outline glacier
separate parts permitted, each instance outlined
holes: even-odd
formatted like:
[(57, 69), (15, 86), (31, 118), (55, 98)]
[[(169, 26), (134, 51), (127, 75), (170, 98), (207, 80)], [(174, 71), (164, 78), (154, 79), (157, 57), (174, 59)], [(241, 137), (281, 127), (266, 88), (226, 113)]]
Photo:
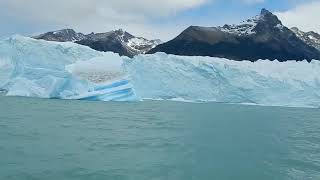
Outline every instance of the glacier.
[(117, 54), (106, 52), (98, 52), (87, 47), (68, 42), (67, 43), (49, 42), (29, 38), (21, 36), (14, 36), (0, 41), (0, 88), (9, 96), (21, 96), (47, 98), (107, 101), (137, 101), (150, 99), (155, 100), (167, 100), (197, 102), (213, 102), (275, 106), (310, 107), (320, 107), (320, 62), (315, 60), (310, 63), (306, 61), (297, 62), (293, 61), (284, 62), (261, 60), (256, 62), (244, 61), (235, 61), (221, 58), (205, 57), (190, 57), (171, 55), (160, 53), (149, 55), (138, 55), (133, 58), (121, 57)]
[(93, 50), (87, 47), (68, 42), (64, 43), (50, 42), (42, 40), (35, 40), (30, 38), (19, 36), (14, 36), (0, 41), (0, 90), (5, 91), (7, 96), (21, 96), (47, 98), (68, 99), (77, 99), (109, 101), (129, 101), (136, 100), (135, 93), (122, 68), (122, 60), (119, 55), (111, 53), (104, 53)]
[(320, 61), (314, 61), (310, 63), (306, 61), (297, 62), (293, 61), (281, 62), (275, 61), (261, 60), (256, 62), (244, 61), (235, 61), (226, 59), (209, 57), (189, 57), (170, 55), (159, 53), (155, 55), (143, 55), (137, 56), (129, 62), (127, 62), (125, 66), (131, 77), (131, 81), (138, 96), (147, 99), (178, 100), (197, 102), (212, 102), (250, 104), (273, 106), (314, 107), (319, 107), (320, 103)]

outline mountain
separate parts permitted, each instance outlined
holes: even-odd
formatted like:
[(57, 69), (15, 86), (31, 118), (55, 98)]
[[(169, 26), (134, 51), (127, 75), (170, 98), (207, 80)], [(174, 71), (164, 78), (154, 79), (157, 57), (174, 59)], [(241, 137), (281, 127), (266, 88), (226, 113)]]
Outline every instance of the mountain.
[(49, 41), (53, 41), (66, 42), (70, 41), (79, 44), (83, 45), (88, 46), (93, 49), (100, 51), (109, 51), (117, 53), (122, 56), (132, 57), (138, 54), (143, 54), (160, 44), (162, 42), (159, 40), (148, 40), (144, 38), (140, 37), (133, 36), (133, 35), (125, 31), (121, 30), (121, 29), (104, 33), (93, 33), (85, 35), (81, 33), (77, 33), (71, 29), (64, 29), (59, 31), (49, 32), (38, 36), (32, 37), (36, 39), (41, 39)]
[(274, 14), (263, 8), (260, 15), (236, 25), (225, 25), (222, 27), (207, 27), (191, 26), (185, 30), (178, 36), (174, 39), (166, 43), (158, 45), (158, 46), (148, 52), (149, 53), (164, 52), (168, 54), (195, 56), (204, 56), (219, 57), (237, 60), (246, 60), (255, 61), (261, 59), (267, 59), (283, 61), (290, 60), (305, 60), (320, 59), (320, 52), (315, 48), (309, 45), (296, 36), (296, 34), (282, 24), (280, 20)]
[(320, 34), (317, 33), (312, 31), (306, 32), (304, 32), (300, 30), (296, 27), (294, 27), (290, 29), (298, 36), (296, 37), (298, 37), (302, 40), (309, 45), (314, 47), (320, 50)]
[(161, 43), (161, 41), (159, 40), (148, 40), (144, 38), (140, 37), (136, 37), (129, 33), (120, 29), (121, 30), (112, 31), (104, 33), (92, 33), (88, 35), (86, 35), (86, 38), (76, 42), (76, 43), (91, 47), (93, 49), (100, 51), (111, 51), (120, 54), (121, 56), (125, 56), (132, 57), (135, 55), (139, 54), (143, 54), (153, 48), (157, 45)]
[(70, 41), (73, 42), (81, 40), (85, 38), (85, 36), (84, 34), (75, 32), (73, 29), (63, 29), (61, 30), (49, 32), (36, 36), (32, 37), (36, 39), (41, 39), (49, 41), (66, 42)]

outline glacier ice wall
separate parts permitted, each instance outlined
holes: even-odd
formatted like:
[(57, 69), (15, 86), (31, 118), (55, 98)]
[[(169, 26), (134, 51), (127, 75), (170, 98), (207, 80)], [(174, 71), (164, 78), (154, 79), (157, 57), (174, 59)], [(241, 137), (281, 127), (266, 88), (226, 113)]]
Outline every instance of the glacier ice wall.
[(221, 58), (203, 57), (187, 57), (171, 55), (167, 55), (163, 53), (159, 53), (155, 55), (143, 55), (137, 56), (132, 60), (127, 60), (125, 66), (131, 77), (131, 81), (137, 93), (141, 98), (146, 99), (181, 100), (203, 102), (208, 101), (230, 103), (257, 104), (261, 105), (282, 106), (302, 106), (319, 107), (320, 103), (320, 65), (319, 61), (312, 61), (311, 63), (290, 61), (286, 62), (270, 61), (259, 61), (254, 63), (247, 61), (233, 61)]
[(185, 57), (159, 53), (152, 55), (140, 55), (131, 59), (112, 53), (98, 52), (87, 47), (71, 43), (48, 42), (19, 36), (15, 36), (0, 41), (0, 90), (5, 90), (7, 95), (49, 98), (110, 101), (129, 101), (145, 99), (170, 100), (176, 100), (196, 102), (212, 102), (235, 103), (277, 106), (320, 107), (320, 61), (304, 62), (287, 61), (289, 62), (267, 61), (250, 62), (246, 61), (233, 61), (221, 58), (203, 57)]
[[(119, 55), (112, 53), (104, 53), (93, 50), (87, 47), (71, 43), (64, 43), (48, 42), (40, 40), (36, 40), (20, 36), (15, 36), (0, 41), (0, 89), (7, 91), (7, 95), (14, 96), (22, 96), (48, 98), (101, 100), (106, 101), (112, 100), (119, 101), (136, 100), (135, 95), (131, 85), (124, 75), (123, 69), (121, 68), (122, 60)], [(94, 74), (93, 68), (98, 69), (100, 74)], [(110, 75), (110, 67), (114, 69)], [(90, 61), (90, 67), (86, 61)], [(99, 68), (93, 65), (99, 64)], [(87, 76), (91, 78), (87, 80)]]

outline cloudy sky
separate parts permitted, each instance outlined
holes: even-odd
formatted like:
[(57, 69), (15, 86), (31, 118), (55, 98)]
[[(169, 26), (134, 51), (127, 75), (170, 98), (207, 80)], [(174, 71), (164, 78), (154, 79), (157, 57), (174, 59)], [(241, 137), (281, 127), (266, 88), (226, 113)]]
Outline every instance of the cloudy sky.
[(184, 29), (190, 25), (196, 25), (211, 26), (222, 25), (226, 23), (236, 23), (260, 13), (260, 9), (264, 7), (277, 14), (286, 25), (290, 26), (296, 26), (306, 31), (312, 30), (320, 32), (320, 0), (53, 0), (0, 0), (0, 37), (7, 36), (14, 34), (28, 35), (32, 35), (47, 31), (65, 28), (71, 28), (85, 33), (94, 32), (103, 32), (121, 28), (126, 30), (135, 35), (142, 36), (149, 38), (159, 38), (163, 40), (168, 40), (174, 37)]

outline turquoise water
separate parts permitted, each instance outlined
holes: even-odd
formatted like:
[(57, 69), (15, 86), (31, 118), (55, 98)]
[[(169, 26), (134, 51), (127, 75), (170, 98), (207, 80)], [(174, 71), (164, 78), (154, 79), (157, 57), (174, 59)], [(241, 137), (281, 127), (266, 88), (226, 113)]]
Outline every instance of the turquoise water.
[(131, 103), (116, 103), (52, 100), (9, 97), (0, 96), (0, 180), (140, 180), (278, 180), (292, 180), (320, 179), (320, 110), (314, 109), (267, 107), (215, 104), (200, 104), (173, 102), (159, 102), (155, 101)]

